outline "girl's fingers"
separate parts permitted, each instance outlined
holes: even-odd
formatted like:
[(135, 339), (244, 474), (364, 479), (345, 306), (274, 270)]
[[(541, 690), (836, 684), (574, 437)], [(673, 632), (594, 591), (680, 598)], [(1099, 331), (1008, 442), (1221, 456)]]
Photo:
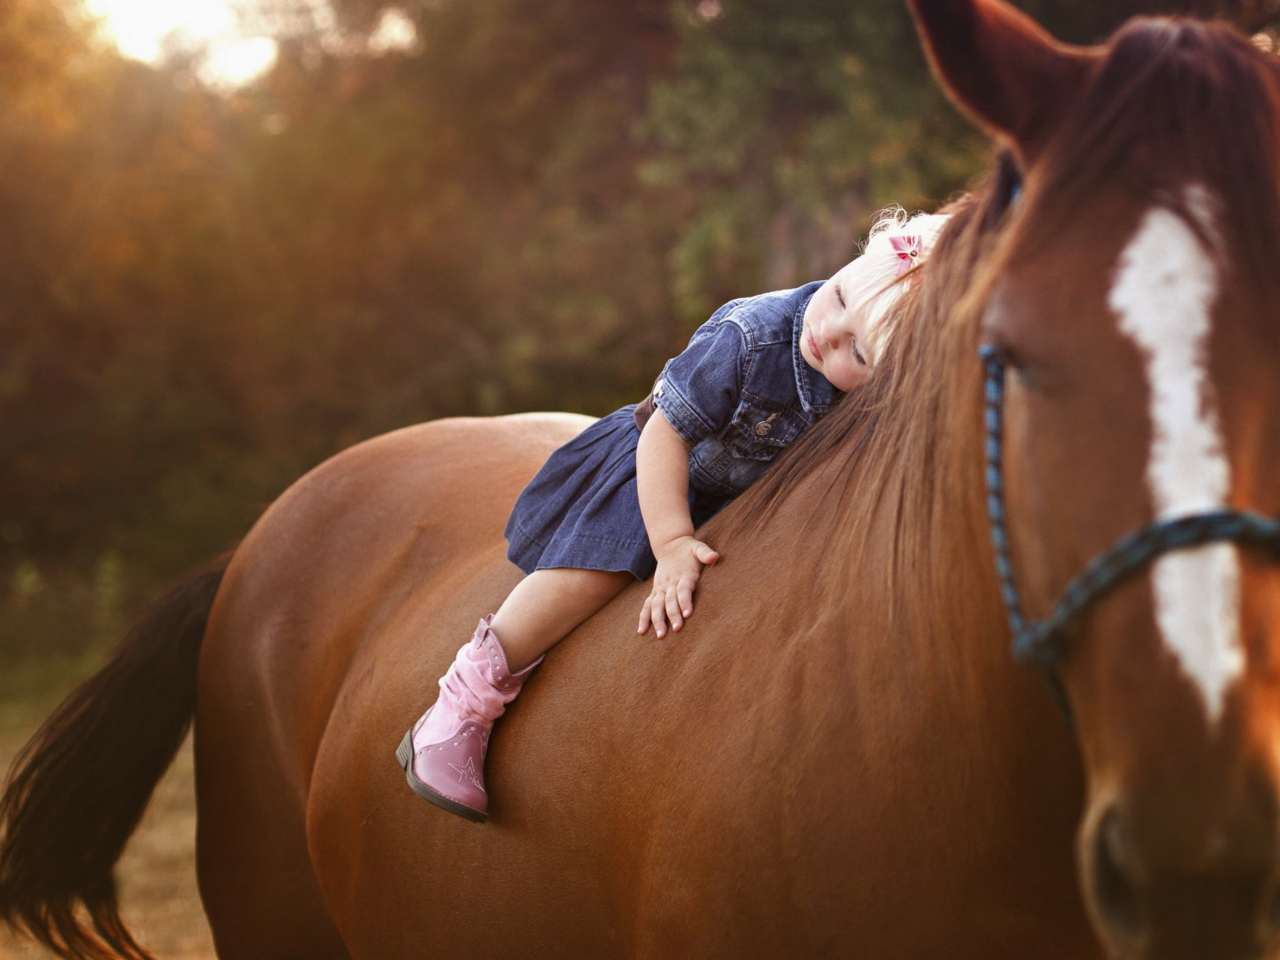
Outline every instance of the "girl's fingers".
[(639, 618), (638, 635), (644, 635), (648, 631), (650, 623), (650, 614), (647, 600), (642, 606)]
[(661, 595), (653, 595), (650, 600), (650, 607), (651, 619), (656, 635), (659, 639), (663, 638), (666, 634), (666, 623)]
[(651, 625), (658, 639), (664, 637), (668, 631), (679, 631), (693, 611), (692, 597), (703, 565), (715, 562), (720, 555), (705, 544), (696, 543), (692, 554), (676, 552), (669, 557), (659, 561), (659, 567), (654, 579), (654, 587), (642, 610), (639, 631), (643, 635)]
[(677, 590), (677, 601), (683, 617), (687, 618), (692, 615), (693, 608), (692, 599), (694, 582), (685, 578), (679, 584)]
[(665, 598), (665, 605), (666, 613), (673, 631), (679, 631), (683, 625), (683, 617), (675, 589), (668, 589)]

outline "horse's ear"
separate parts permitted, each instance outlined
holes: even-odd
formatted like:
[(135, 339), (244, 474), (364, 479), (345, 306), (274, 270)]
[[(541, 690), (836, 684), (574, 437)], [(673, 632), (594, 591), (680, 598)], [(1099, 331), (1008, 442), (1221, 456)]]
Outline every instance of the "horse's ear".
[(1036, 154), (1073, 97), (1079, 94), (1079, 84), (1096, 54), (1089, 50), (1059, 43), (1030, 18), (1001, 0), (907, 0), (922, 38), (933, 72), (959, 106), (989, 131), (1012, 141), (1025, 161)]

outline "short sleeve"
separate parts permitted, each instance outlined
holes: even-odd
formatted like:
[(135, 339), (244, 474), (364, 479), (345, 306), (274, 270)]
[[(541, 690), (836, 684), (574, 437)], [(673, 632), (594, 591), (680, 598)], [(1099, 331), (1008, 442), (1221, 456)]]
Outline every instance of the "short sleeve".
[(720, 430), (729, 423), (739, 403), (747, 350), (746, 336), (739, 325), (723, 318), (729, 312), (723, 309), (697, 330), (684, 351), (667, 363), (654, 391), (654, 403), (681, 437), (691, 445)]

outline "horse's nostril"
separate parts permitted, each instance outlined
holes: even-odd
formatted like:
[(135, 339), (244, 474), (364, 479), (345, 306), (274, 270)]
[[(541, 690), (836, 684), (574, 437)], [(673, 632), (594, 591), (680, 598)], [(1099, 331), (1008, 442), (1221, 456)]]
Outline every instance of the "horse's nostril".
[(1122, 822), (1114, 809), (1103, 816), (1095, 833), (1092, 872), (1093, 899), (1100, 919), (1114, 932), (1129, 940), (1139, 940), (1143, 932), (1142, 908), (1137, 888), (1124, 864), (1126, 858)]

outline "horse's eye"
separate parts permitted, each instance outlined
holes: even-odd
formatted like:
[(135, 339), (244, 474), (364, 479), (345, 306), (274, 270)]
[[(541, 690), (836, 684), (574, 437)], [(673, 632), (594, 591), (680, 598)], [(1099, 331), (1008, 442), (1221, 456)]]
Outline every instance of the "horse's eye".
[(997, 336), (991, 335), (983, 338), (979, 352), (984, 361), (996, 360), (1002, 367), (1016, 371), (1022, 369), (1024, 364), (1020, 355)]
[(1022, 387), (1028, 390), (1037, 391), (1040, 386), (1040, 372), (1034, 363), (1030, 363), (1024, 354), (1010, 345), (997, 335), (989, 335), (984, 338), (980, 353), (984, 361), (993, 359), (998, 361), (1006, 376), (1017, 380)]

